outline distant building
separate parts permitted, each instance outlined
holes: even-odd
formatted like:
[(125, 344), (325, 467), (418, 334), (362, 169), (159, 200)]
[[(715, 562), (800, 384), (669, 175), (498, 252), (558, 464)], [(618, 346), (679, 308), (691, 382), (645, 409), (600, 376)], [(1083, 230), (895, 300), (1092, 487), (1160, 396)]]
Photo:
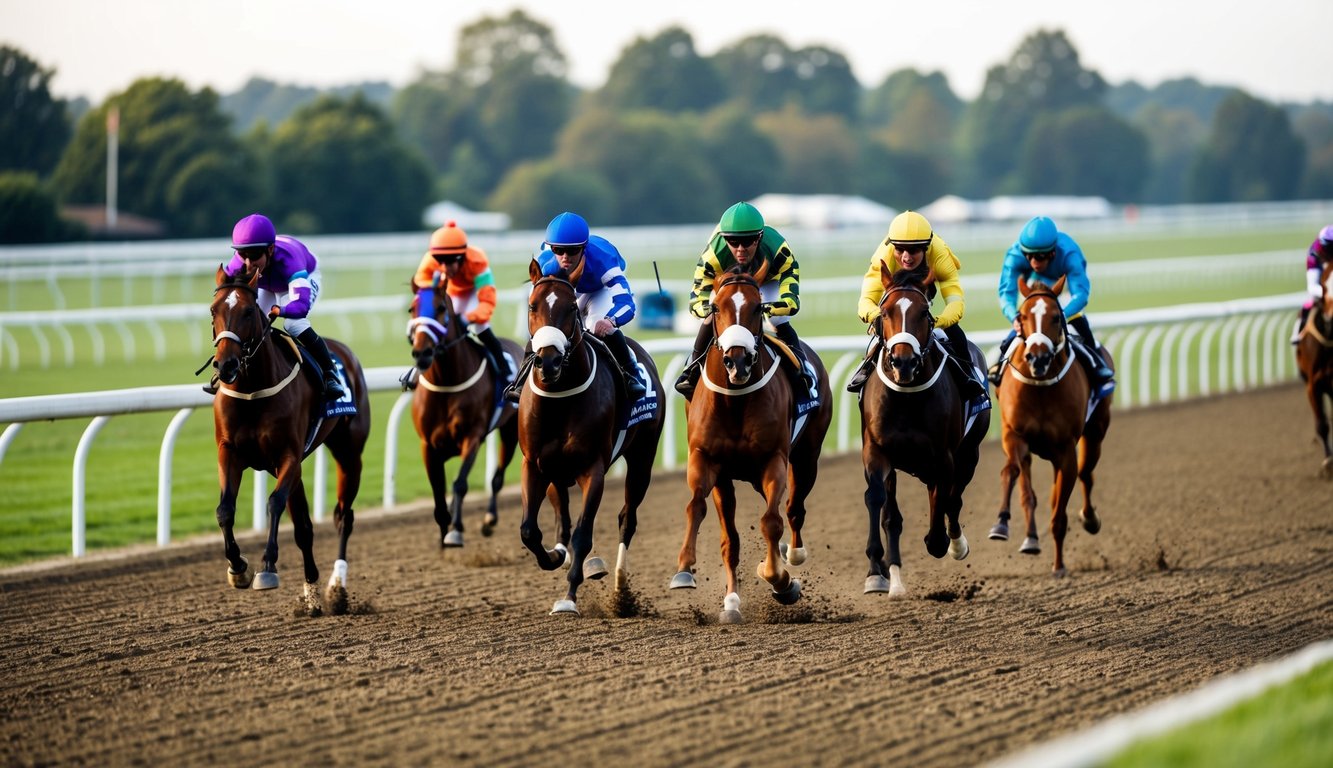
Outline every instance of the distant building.
[(1099, 196), (999, 196), (986, 200), (969, 200), (953, 195), (945, 195), (919, 210), (932, 222), (1003, 221), (1025, 221), (1035, 216), (1043, 215), (1058, 219), (1077, 219), (1108, 218), (1115, 215), (1115, 210), (1107, 199)]
[(422, 221), (427, 228), (433, 230), (443, 225), (448, 220), (455, 220), (458, 226), (466, 231), (504, 231), (509, 229), (511, 225), (510, 215), (500, 212), (481, 212), (473, 211), (451, 201), (441, 201), (433, 204), (424, 210)]
[(81, 223), (87, 229), (89, 236), (95, 239), (146, 239), (161, 238), (166, 235), (166, 225), (160, 221), (120, 211), (116, 215), (116, 224), (114, 228), (108, 225), (107, 210), (105, 205), (72, 205), (63, 207), (60, 212), (63, 218)]
[(822, 195), (800, 195), (768, 193), (748, 201), (762, 212), (766, 223), (775, 226), (790, 226), (817, 229), (834, 229), (846, 227), (874, 225), (886, 227), (899, 212), (864, 197), (826, 194)]

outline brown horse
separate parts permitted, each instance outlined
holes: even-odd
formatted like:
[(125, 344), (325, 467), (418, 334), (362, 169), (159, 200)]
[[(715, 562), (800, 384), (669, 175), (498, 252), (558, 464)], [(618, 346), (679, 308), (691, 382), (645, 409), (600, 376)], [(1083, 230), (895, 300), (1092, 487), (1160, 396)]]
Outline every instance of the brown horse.
[[(954, 376), (947, 370), (949, 355), (936, 339), (927, 291), (935, 279), (933, 272), (924, 277), (907, 269), (891, 274), (887, 264), (881, 264), (881, 279), (885, 289), (875, 330), (880, 342), (874, 373), (867, 381), (861, 400), (863, 446), (862, 453), (867, 487), (864, 500), (870, 517), (866, 554), (870, 564), (864, 587), (866, 593), (888, 592), (893, 598), (907, 594), (902, 582), (899, 540), (904, 521), (896, 498), (898, 469), (917, 477), (928, 489), (930, 508), (925, 545), (932, 557), (941, 558), (948, 552), (958, 561), (967, 557), (970, 548), (959, 523), (965, 489), (973, 477), (979, 458), (980, 445), (989, 430), (991, 412), (988, 407), (969, 419), (969, 406), (963, 402)], [(975, 345), (969, 343), (969, 354), (978, 369), (985, 369), (985, 357)], [(888, 541), (887, 561), (880, 531)]]
[[(637, 511), (648, 490), (663, 424), (664, 397), (654, 361), (639, 344), (626, 337), (647, 380), (648, 398), (638, 404), (628, 403), (613, 354), (586, 329), (574, 287), (587, 263), (585, 258), (571, 273), (543, 276), (536, 259), (530, 263), (531, 292), (527, 311), (534, 363), (521, 389), (518, 418), (519, 443), (523, 453), (521, 538), (543, 570), (569, 567), (567, 596), (555, 602), (552, 613), (577, 613), (577, 591), (585, 577), (596, 579), (607, 574), (601, 557), (591, 557), (595, 519), (603, 493), (605, 474), (616, 459), (623, 456), (626, 463), (625, 502), (619, 513), (619, 546), (616, 567), (616, 591), (628, 589), (628, 549), (637, 527)], [(538, 517), (544, 495), (552, 501), (559, 525), (559, 542), (549, 551), (544, 548)], [(583, 491), (583, 509), (571, 535), (567, 489), (577, 482)], [(620, 413), (629, 411), (627, 430), (620, 430)]]
[[(1021, 498), (1026, 519), (1026, 537), (1019, 552), (1034, 555), (1041, 553), (1034, 517), (1036, 502), (1031, 476), (1032, 453), (1051, 462), (1053, 473), (1051, 534), (1055, 542), (1054, 576), (1064, 577), (1063, 543), (1068, 524), (1066, 510), (1076, 482), (1081, 479), (1085, 501), (1079, 516), (1085, 530), (1096, 535), (1101, 525), (1092, 502), (1093, 475), (1111, 419), (1112, 396), (1099, 399), (1089, 414), (1091, 387), (1083, 366), (1077, 363), (1059, 298), (1066, 279), (1062, 277), (1050, 288), (1037, 281), (1018, 281), (1022, 297), (1018, 317), (1022, 328), (1010, 349), (1010, 355), (998, 390), (1001, 410), (1002, 442), (1007, 460), (1001, 471), (1002, 506), (989, 538), (1007, 541), (1011, 494), (1016, 480), (1022, 478)], [(1103, 350), (1107, 365), (1115, 367), (1109, 351)]]
[[(693, 494), (686, 508), (685, 535), (671, 589), (697, 587), (693, 572), (698, 531), (707, 511), (705, 498), (711, 491), (720, 520), (722, 557), (727, 577), (721, 623), (741, 622), (737, 569), (740, 558), (740, 536), (735, 522), (736, 500), (734, 481), (749, 482), (768, 503), (759, 521), (768, 548), (757, 574), (771, 586), (774, 599), (790, 606), (800, 598), (801, 585), (782, 564), (800, 565), (808, 558), (801, 535), (806, 513), (805, 501), (815, 484), (822, 444), (832, 417), (831, 393), (822, 362), (810, 347), (803, 345), (807, 359), (815, 371), (820, 405), (796, 418), (793, 385), (780, 371), (780, 358), (763, 337), (764, 308), (760, 288), (768, 270), (765, 262), (753, 276), (737, 267), (721, 278), (712, 300), (712, 322), (715, 340), (706, 354), (699, 386), (687, 406), (688, 459), (686, 480)], [(791, 544), (781, 542), (784, 526), (777, 507), (788, 490), (787, 519), (791, 529)]]
[[(215, 350), (214, 363), (221, 383), (213, 403), (221, 493), (216, 515), (223, 532), (229, 584), (237, 588), (271, 589), (279, 587), (277, 531), (283, 509), (288, 509), (294, 528), (294, 538), (303, 556), (305, 581), (303, 600), (311, 616), (325, 609), (334, 614), (347, 611), (347, 571), (346, 546), (354, 524), (352, 504), (360, 488), (363, 450), (371, 427), (366, 377), (357, 359), (345, 345), (327, 338), (328, 347), (343, 363), (347, 392), (340, 404), (355, 404), (356, 414), (324, 418), (323, 382), (301, 373), (300, 356), (288, 335), (277, 336), (257, 302), (259, 273), (228, 278), (220, 266), (211, 308)], [(313, 528), (302, 478), (302, 459), (322, 444), (328, 446), (338, 466), (338, 501), (333, 514), (340, 538), (338, 558), (320, 606), (319, 573), (312, 551)], [(233, 533), (238, 486), (246, 468), (272, 473), (278, 481), (266, 504), (269, 532), (261, 573), (255, 574), (241, 553)]]
[(1306, 386), (1307, 397), (1314, 415), (1316, 432), (1325, 456), (1321, 466), (1321, 476), (1326, 479), (1333, 478), (1333, 440), (1330, 436), (1330, 420), (1333, 416), (1326, 404), (1327, 398), (1333, 398), (1333, 260), (1323, 264), (1320, 277), (1322, 296), (1312, 309), (1302, 330), (1296, 349), (1297, 367)]
[[(462, 509), (470, 472), (490, 430), (499, 429), (501, 447), (499, 463), (491, 479), (489, 504), (481, 526), (482, 535), (490, 537), (497, 521), (497, 498), (517, 444), (516, 408), (500, 397), (495, 369), (488, 363), (481, 344), (468, 335), (467, 329), (444, 290), (437, 290), (434, 316), (428, 311), (408, 323), (408, 332), (417, 369), (421, 371), (412, 402), (413, 422), (422, 441), (422, 456), (433, 493), (435, 519), (439, 527), (442, 547), (463, 547)], [(452, 488), (454, 497), (450, 504), (444, 466), (446, 460), (461, 456), (461, 463)], [(522, 349), (506, 338), (500, 344), (516, 362), (521, 359)]]

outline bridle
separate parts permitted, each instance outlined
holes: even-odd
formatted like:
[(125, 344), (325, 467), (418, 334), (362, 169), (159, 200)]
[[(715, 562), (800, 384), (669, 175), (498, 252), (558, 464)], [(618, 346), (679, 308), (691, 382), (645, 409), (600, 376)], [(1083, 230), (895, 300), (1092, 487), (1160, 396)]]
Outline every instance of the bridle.
[[(935, 319), (929, 310), (930, 296), (922, 287), (909, 283), (895, 284), (887, 290), (879, 305), (880, 314), (875, 320), (874, 333), (879, 342), (880, 348), (875, 368), (878, 378), (890, 389), (898, 392), (913, 393), (930, 389), (940, 377), (945, 368), (943, 364), (936, 365), (934, 373), (925, 382), (912, 385), (900, 384), (892, 380), (884, 373), (883, 364), (885, 355), (897, 344), (906, 344), (912, 348), (913, 356), (910, 362), (916, 367), (924, 365), (927, 353), (932, 344)], [(902, 293), (917, 294), (926, 308), (927, 329), (924, 340), (905, 330), (900, 331), (887, 339), (884, 335), (884, 318), (893, 305), (900, 305), (904, 301), (910, 301), (909, 297), (892, 298)], [(901, 311), (905, 319), (907, 307), (903, 307)], [(891, 358), (890, 365), (896, 367), (895, 360)]]
[[(759, 348), (762, 344), (762, 317), (763, 305), (761, 300), (757, 305), (756, 311), (760, 314), (761, 331), (757, 335), (744, 324), (738, 314), (736, 323), (719, 333), (717, 329), (719, 314), (716, 302), (710, 303), (709, 313), (713, 331), (713, 340), (712, 345), (724, 353), (730, 348), (740, 346), (745, 350), (744, 361), (747, 367), (755, 366), (758, 359)], [(758, 291), (758, 284), (751, 274), (740, 272), (726, 275), (717, 285), (718, 290), (736, 283), (753, 287)], [(740, 332), (748, 332), (748, 338)], [(724, 365), (731, 361), (724, 359)], [(739, 329), (734, 334), (731, 329)]]
[[(1023, 373), (1012, 363), (1012, 350), (1008, 364), (1014, 377), (1026, 384), (1036, 386), (1050, 386), (1060, 382), (1073, 366), (1075, 356), (1069, 346), (1069, 336), (1066, 317), (1059, 305), (1058, 297), (1044, 285), (1029, 292), (1020, 306), (1020, 316), (1026, 313), (1024, 309), (1030, 303), (1038, 299), (1048, 299), (1059, 319), (1060, 342), (1056, 343), (1048, 334), (1039, 330), (1031, 336), (1020, 332), (1015, 339), (1015, 343), (1022, 341), (1025, 350), (1040, 345), (1044, 345), (1051, 350), (1049, 356), (1052, 360), (1063, 352), (1067, 355), (1064, 364), (1053, 376), (1034, 377)], [(1044, 316), (1044, 311), (1036, 313)]]
[[(570, 310), (574, 316), (571, 341), (557, 325), (544, 324), (532, 334), (532, 347), (533, 351), (549, 346), (559, 347), (561, 352), (557, 370), (563, 371), (576, 349), (582, 347), (587, 330), (584, 325), (582, 312), (578, 305), (575, 287), (570, 281), (557, 275), (548, 275), (542, 277), (532, 284), (534, 295), (538, 287), (547, 284), (568, 288), (573, 298), (570, 302)], [(537, 313), (536, 302), (530, 299), (528, 308), (530, 315)], [(596, 356), (593, 354), (594, 372)]]
[[(272, 326), (271, 320), (265, 320), (263, 324), (263, 330), (259, 335), (247, 340), (241, 339), (238, 334), (225, 328), (216, 334), (212, 344), (216, 350), (222, 340), (230, 340), (238, 344), (242, 350), (239, 360), (241, 373), (247, 372), (249, 362), (258, 352), (262, 345), (269, 337)], [(258, 307), (258, 294), (250, 285), (242, 283), (227, 283), (215, 288), (214, 296), (225, 290), (243, 290), (248, 292)]]
[[(461, 321), (448, 304), (448, 298), (444, 297), (444, 309), (439, 310), (439, 303), (436, 309), (445, 313), (444, 323), (437, 320), (434, 311), (429, 314), (422, 314), (408, 321), (406, 331), (409, 342), (414, 341), (417, 333), (424, 333), (431, 339), (433, 346), (433, 356), (438, 357), (446, 351), (464, 340), (466, 336), (462, 331)], [(458, 328), (459, 332), (451, 335), (450, 328)]]

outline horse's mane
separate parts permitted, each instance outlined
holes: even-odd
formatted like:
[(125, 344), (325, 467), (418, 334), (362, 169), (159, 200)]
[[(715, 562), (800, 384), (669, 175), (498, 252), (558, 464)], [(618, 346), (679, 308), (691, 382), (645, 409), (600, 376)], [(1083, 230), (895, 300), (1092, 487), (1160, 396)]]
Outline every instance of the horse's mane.
[(892, 278), (892, 284), (895, 288), (911, 286), (924, 291), (926, 287), (926, 280), (929, 274), (919, 269), (908, 270), (904, 269), (893, 273)]
[(754, 277), (753, 272), (744, 265), (737, 263), (725, 270), (718, 282), (718, 287), (733, 282), (746, 282), (757, 286), (758, 284)]

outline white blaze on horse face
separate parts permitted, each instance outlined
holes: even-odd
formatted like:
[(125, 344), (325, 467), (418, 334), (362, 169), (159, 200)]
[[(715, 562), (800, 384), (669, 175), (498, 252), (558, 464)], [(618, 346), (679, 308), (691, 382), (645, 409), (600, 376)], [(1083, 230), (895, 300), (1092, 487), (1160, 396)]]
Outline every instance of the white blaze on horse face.
[(717, 341), (719, 348), (725, 351), (739, 346), (745, 349), (747, 355), (754, 355), (758, 344), (755, 336), (747, 329), (740, 325), (731, 325), (720, 334)]
[(229, 294), (225, 302), (229, 308), (233, 308), (234, 309), (238, 301), (238, 291), (233, 291), (229, 293)]
[[(896, 334), (885, 341), (885, 348), (890, 349), (897, 344), (902, 343), (908, 344), (916, 355), (921, 355), (921, 346), (917, 338), (904, 330)], [(909, 297), (904, 297), (895, 302), (901, 313), (901, 320), (900, 324), (905, 330), (907, 323), (907, 313), (913, 302)]]
[(1031, 312), (1035, 322), (1035, 332), (1028, 336), (1025, 343), (1027, 349), (1043, 343), (1054, 351), (1055, 345), (1051, 338), (1043, 331), (1043, 327), (1048, 309), (1048, 304), (1045, 300), (1037, 302)]
[(547, 325), (538, 329), (532, 336), (532, 348), (535, 353), (546, 347), (555, 347), (562, 356), (568, 344), (566, 336), (556, 327)]

